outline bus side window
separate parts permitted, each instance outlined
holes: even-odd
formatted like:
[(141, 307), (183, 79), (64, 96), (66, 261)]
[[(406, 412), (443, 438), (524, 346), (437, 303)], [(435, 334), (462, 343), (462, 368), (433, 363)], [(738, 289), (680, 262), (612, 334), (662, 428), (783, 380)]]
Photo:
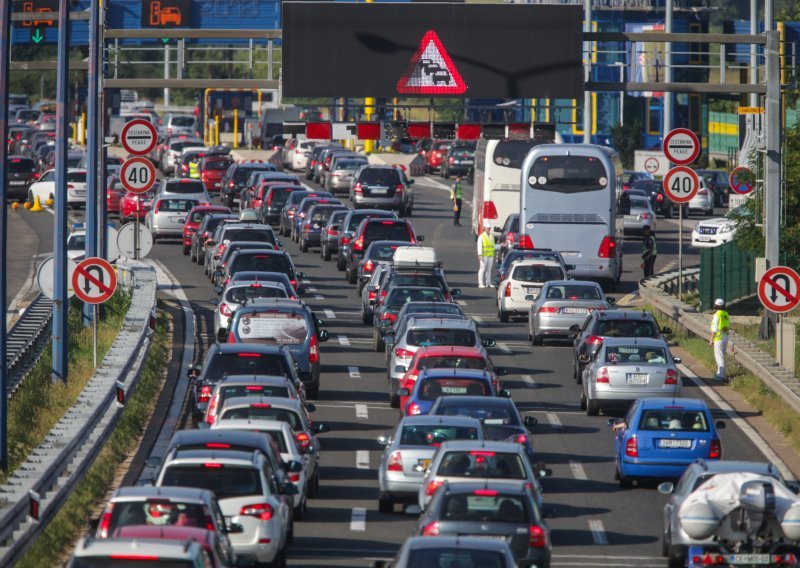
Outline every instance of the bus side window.
[(618, 215), (626, 215), (630, 214), (631, 208), (630, 199), (627, 193), (622, 193), (619, 198), (618, 207)]

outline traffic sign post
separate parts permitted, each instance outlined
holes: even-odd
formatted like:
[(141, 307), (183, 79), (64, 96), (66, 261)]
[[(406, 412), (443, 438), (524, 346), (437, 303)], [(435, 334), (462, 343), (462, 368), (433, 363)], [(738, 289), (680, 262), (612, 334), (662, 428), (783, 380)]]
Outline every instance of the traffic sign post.
[(678, 297), (681, 301), (683, 288), (682, 276), (683, 222), (683, 216), (684, 204), (690, 201), (695, 197), (699, 189), (699, 178), (696, 173), (692, 169), (685, 166), (677, 166), (669, 170), (663, 181), (663, 188), (666, 194), (671, 201), (679, 205), (678, 209), (679, 213), (678, 266), (679, 275), (678, 282)]
[[(37, 270), (36, 277), (38, 286), (43, 295), (51, 299), (55, 299), (54, 288), (54, 278), (55, 262), (54, 257), (50, 256), (42, 261)], [(75, 295), (72, 286), (72, 277), (78, 265), (72, 260), (67, 258), (67, 299)]]
[(114, 294), (117, 284), (117, 279), (114, 267), (104, 259), (97, 257), (92, 257), (84, 260), (78, 264), (71, 278), (72, 286), (77, 297), (85, 303), (93, 306), (93, 362), (95, 369), (97, 366), (97, 304), (104, 303)]
[(755, 175), (749, 168), (742, 166), (733, 169), (729, 177), (730, 188), (739, 195), (747, 195), (754, 189), (755, 183)]
[(779, 364), (794, 372), (795, 334), (795, 329), (793, 325), (785, 326), (786, 313), (796, 308), (800, 302), (800, 276), (794, 269), (784, 266), (776, 266), (766, 271), (758, 282), (758, 297), (764, 307), (777, 315), (776, 354)]
[(670, 131), (664, 138), (662, 149), (667, 158), (673, 163), (677, 165), (686, 165), (690, 164), (696, 160), (700, 152), (700, 143), (698, 138), (694, 132), (685, 128), (677, 128)]
[(157, 143), (157, 134), (155, 128), (149, 121), (142, 119), (134, 119), (125, 124), (122, 129), (120, 137), (123, 148), (130, 154), (136, 156), (143, 156), (151, 152), (155, 147)]

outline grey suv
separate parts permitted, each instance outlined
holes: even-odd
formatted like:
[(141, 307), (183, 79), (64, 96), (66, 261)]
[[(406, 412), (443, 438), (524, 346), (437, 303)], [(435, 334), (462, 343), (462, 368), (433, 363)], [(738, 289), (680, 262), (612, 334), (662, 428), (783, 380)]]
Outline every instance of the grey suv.
[(349, 195), (355, 208), (373, 207), (396, 210), (401, 217), (411, 216), (413, 208), (414, 196), (411, 186), (414, 184), (414, 180), (409, 180), (401, 170), (393, 166), (385, 165), (364, 165), (357, 170), (351, 183)]

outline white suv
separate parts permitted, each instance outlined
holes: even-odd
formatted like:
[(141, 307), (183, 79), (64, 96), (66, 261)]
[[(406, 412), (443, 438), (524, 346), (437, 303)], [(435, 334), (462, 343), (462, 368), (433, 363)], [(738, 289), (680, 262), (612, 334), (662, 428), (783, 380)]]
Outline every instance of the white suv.
[(561, 264), (555, 261), (529, 258), (516, 262), (510, 267), (507, 278), (498, 284), (497, 291), (498, 316), (501, 322), (508, 322), (511, 316), (527, 316), (531, 303), (535, 300), (545, 282), (553, 280), (564, 280), (568, 278)]

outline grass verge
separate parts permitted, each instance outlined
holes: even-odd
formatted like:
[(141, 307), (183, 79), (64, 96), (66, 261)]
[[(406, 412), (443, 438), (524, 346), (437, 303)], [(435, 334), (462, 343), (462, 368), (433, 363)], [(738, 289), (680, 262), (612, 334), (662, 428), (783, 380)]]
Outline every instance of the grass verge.
[(118, 466), (135, 447), (150, 415), (162, 386), (164, 369), (169, 355), (168, 318), (166, 313), (160, 311), (154, 336), (138, 384), (128, 401), (111, 434), (84, 478), (70, 495), (65, 503), (45, 530), (29, 549), (17, 565), (18, 568), (34, 568), (57, 565), (63, 553), (76, 539), (86, 525), (87, 520), (99, 501), (104, 497), (114, 479)]
[[(800, 451), (800, 415), (765, 385), (763, 381), (750, 373), (735, 361), (735, 357), (728, 354), (726, 367), (731, 388), (737, 392), (754, 408), (779, 432), (784, 435), (789, 445), (796, 451)], [(706, 367), (711, 375), (716, 366), (712, 349), (706, 338), (702, 338), (683, 330), (650, 306), (645, 307), (654, 314), (660, 325), (667, 325), (675, 329), (670, 339), (674, 343), (686, 351)]]
[[(84, 327), (81, 321), (82, 303), (76, 302), (70, 307), (68, 318), (68, 335), (69, 339), (68, 354), (68, 382), (55, 384), (51, 382), (52, 343), (46, 345), (39, 359), (26, 376), (23, 385), (11, 398), (8, 403), (9, 471), (13, 472), (43, 440), (47, 434), (75, 401), (93, 375), (93, 331), (91, 327)], [(98, 361), (102, 361), (121, 329), (130, 304), (130, 296), (118, 292), (106, 304), (106, 318), (98, 323)], [(0, 471), (0, 483), (5, 483), (8, 474)]]

